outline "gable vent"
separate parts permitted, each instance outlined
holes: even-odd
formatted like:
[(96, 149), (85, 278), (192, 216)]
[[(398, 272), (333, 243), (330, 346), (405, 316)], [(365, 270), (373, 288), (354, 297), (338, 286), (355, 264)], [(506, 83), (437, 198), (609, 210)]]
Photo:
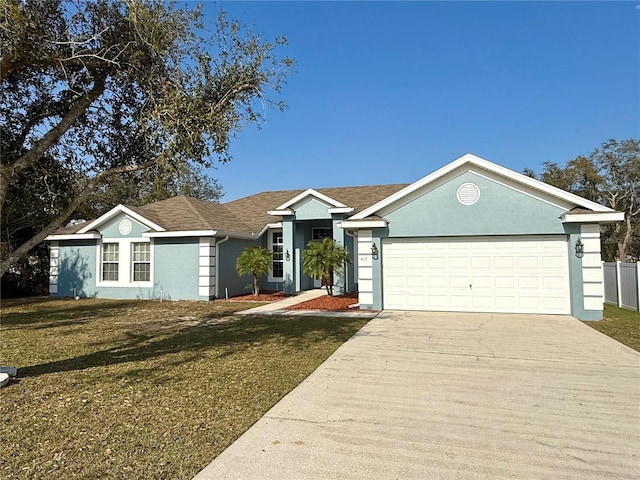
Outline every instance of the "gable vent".
[(471, 205), (477, 202), (480, 195), (480, 191), (478, 186), (472, 183), (464, 183), (457, 188), (456, 196), (459, 202), (464, 205)]

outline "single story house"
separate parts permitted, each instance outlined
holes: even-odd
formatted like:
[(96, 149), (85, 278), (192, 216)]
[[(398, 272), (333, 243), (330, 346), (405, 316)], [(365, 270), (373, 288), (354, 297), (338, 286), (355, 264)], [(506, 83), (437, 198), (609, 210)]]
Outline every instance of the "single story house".
[(623, 214), (472, 155), (467, 154), (411, 184), (402, 184), (264, 192), (226, 203), (213, 203), (181, 196), (139, 207), (117, 206), (99, 218), (61, 229), (47, 238), (51, 245), (50, 295), (115, 298), (182, 299), (208, 300), (241, 294), (251, 279), (237, 277), (235, 259), (248, 246), (261, 245), (274, 251), (272, 267), (261, 288), (294, 292), (320, 287), (319, 283), (302, 272), (302, 253), (308, 242), (331, 236), (347, 248), (353, 261), (342, 278), (335, 279), (339, 290), (358, 291), (361, 308), (379, 309), (570, 314), (585, 321), (602, 319), (603, 297), (599, 225), (623, 220)]

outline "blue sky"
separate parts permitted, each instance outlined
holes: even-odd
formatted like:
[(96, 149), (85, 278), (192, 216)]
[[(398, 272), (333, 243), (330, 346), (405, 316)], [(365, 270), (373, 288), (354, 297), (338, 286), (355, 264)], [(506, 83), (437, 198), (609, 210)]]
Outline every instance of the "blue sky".
[(468, 152), (520, 172), (527, 166), (539, 172), (545, 160), (562, 163), (581, 154), (588, 154), (609, 138), (623, 139), (640, 136), (640, 9), (637, 2), (247, 2), (226, 1), (206, 4), (205, 13), (213, 18), (220, 7), (268, 39), (282, 34), (290, 41), (282, 53), (296, 59), (296, 72), (281, 93), (289, 108), (284, 112), (269, 110), (264, 128), (247, 127), (239, 133), (231, 148), (233, 160), (209, 172), (223, 184), (224, 202), (266, 190), (413, 182)]

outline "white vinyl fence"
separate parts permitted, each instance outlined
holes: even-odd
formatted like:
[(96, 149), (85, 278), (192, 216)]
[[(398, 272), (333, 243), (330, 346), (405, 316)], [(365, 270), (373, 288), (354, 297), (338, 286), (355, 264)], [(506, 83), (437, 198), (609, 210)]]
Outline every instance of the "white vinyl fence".
[(640, 263), (603, 262), (604, 297), (605, 303), (613, 304), (623, 308), (631, 309), (636, 311), (640, 311)]

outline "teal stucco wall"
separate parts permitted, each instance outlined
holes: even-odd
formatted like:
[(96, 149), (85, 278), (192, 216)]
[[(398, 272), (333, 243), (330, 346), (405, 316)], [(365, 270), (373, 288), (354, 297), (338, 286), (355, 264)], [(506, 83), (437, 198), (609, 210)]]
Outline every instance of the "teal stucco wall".
[(252, 276), (248, 275), (242, 277), (238, 276), (235, 268), (236, 260), (245, 248), (256, 246), (261, 246), (262, 241), (258, 240), (229, 239), (219, 244), (217, 261), (219, 262), (218, 271), (219, 276), (217, 280), (219, 296), (221, 298), (225, 298), (226, 291), (230, 297), (250, 293), (250, 289), (244, 288), (249, 284), (253, 283)]
[[(566, 209), (548, 203), (471, 172), (465, 172), (459, 176), (437, 187), (409, 203), (385, 214), (384, 216), (389, 222), (388, 237), (404, 237), (481, 235), (564, 234), (564, 229), (559, 217)], [(477, 202), (471, 205), (463, 205), (456, 199), (456, 192), (459, 186), (468, 182), (476, 184), (481, 192)]]
[(187, 238), (154, 238), (154, 287), (147, 292), (150, 298), (162, 298), (173, 300), (181, 299), (190, 300), (196, 300), (201, 299), (198, 290), (199, 237), (189, 237)]
[(92, 297), (96, 296), (96, 291), (95, 287), (96, 279), (96, 245), (95, 240), (76, 240), (76, 241), (59, 242), (59, 254), (58, 283), (57, 292), (51, 294), (51, 296), (62, 297), (71, 297), (76, 295), (82, 297)]

